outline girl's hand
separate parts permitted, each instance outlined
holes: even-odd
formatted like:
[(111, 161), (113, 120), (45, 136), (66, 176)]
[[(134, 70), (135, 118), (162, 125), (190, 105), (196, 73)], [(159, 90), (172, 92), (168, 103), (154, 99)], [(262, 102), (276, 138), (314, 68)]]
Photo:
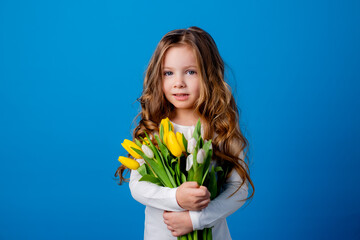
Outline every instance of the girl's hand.
[(185, 182), (179, 186), (176, 192), (176, 199), (180, 207), (181, 207), (187, 210), (196, 211), (206, 208), (210, 201), (210, 193), (207, 189), (207, 188), (203, 186), (199, 186), (197, 182)]
[(174, 237), (176, 237), (184, 235), (193, 231), (193, 228), (189, 212), (187, 211), (180, 212), (176, 212), (164, 211), (163, 215), (164, 221), (164, 222), (167, 226), (167, 227), (171, 232)]

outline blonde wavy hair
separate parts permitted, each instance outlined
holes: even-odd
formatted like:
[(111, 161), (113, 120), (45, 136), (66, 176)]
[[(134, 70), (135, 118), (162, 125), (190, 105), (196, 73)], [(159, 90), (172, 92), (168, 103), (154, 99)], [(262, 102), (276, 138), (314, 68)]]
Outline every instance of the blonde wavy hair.
[[(230, 176), (231, 170), (235, 169), (242, 179), (242, 184), (233, 194), (241, 188), (243, 184), (251, 185), (251, 194), (247, 199), (253, 198), (254, 192), (254, 185), (250, 177), (248, 165), (248, 142), (241, 132), (239, 125), (239, 115), (237, 105), (230, 89), (224, 78), (224, 64), (214, 40), (209, 34), (200, 28), (196, 27), (191, 27), (187, 29), (180, 29), (171, 31), (164, 36), (158, 44), (145, 73), (142, 96), (138, 99), (141, 105), (141, 112), (137, 115), (136, 119), (140, 119), (133, 133), (133, 138), (144, 137), (146, 132), (152, 135), (160, 130), (158, 128), (161, 119), (171, 116), (174, 108), (172, 104), (168, 102), (163, 93), (162, 87), (163, 69), (163, 61), (167, 50), (174, 46), (187, 45), (193, 49), (197, 61), (201, 83), (200, 97), (196, 102), (194, 107), (201, 117), (202, 125), (204, 129), (204, 139), (213, 139), (213, 151), (214, 157), (223, 168), (227, 170), (227, 176)], [(116, 170), (115, 177), (119, 176), (120, 180), (120, 184), (128, 179), (124, 178), (126, 167), (123, 165)]]

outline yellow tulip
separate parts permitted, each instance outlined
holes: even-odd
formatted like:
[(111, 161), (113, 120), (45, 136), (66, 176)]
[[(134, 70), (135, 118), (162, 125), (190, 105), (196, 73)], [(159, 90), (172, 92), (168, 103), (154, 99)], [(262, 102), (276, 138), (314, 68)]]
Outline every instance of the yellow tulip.
[(169, 118), (166, 118), (169, 129), (171, 126), (171, 131), (175, 131), (174, 130), (173, 124), (170, 122)]
[(179, 132), (177, 132), (176, 135), (177, 140), (180, 146), (182, 151), (185, 152), (185, 149), (183, 141), (183, 135)]
[(167, 146), (170, 151), (174, 156), (179, 157), (181, 156), (182, 152), (181, 146), (179, 144), (177, 140), (174, 132), (170, 131), (168, 134), (167, 139)]
[(164, 132), (163, 138), (163, 142), (167, 147), (168, 141), (168, 133), (165, 134)]
[(174, 129), (173, 125), (172, 124), (169, 119), (170, 118), (164, 118), (166, 119), (162, 119), (160, 125), (162, 125), (164, 130), (164, 135), (167, 135), (169, 131), (169, 130), (171, 126), (171, 131), (175, 130)]
[(147, 137), (145, 137), (143, 142), (141, 143), (143, 144), (148, 143), (146, 144), (150, 144), (150, 142)]
[(129, 158), (121, 156), (118, 159), (119, 163), (120, 162), (128, 168), (134, 170), (138, 169), (140, 166), (140, 165), (136, 160)]
[(139, 149), (141, 152), (141, 148), (133, 142), (129, 140), (125, 139), (123, 143), (121, 145), (127, 150), (129, 154), (135, 158), (139, 159), (142, 158), (139, 154), (135, 152), (132, 148)]

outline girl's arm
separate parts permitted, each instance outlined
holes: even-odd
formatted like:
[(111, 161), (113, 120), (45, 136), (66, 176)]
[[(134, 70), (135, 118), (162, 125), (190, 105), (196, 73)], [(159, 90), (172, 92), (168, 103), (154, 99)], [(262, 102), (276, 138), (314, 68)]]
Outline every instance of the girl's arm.
[(241, 207), (244, 203), (244, 201), (239, 201), (246, 198), (248, 194), (248, 188), (245, 183), (232, 197), (228, 198), (235, 190), (237, 190), (241, 183), (242, 182), (240, 177), (234, 169), (232, 174), (227, 181), (224, 187), (224, 191), (220, 195), (210, 202), (208, 206), (200, 211), (167, 212), (165, 210), (163, 217), (164, 217), (164, 221), (168, 228), (172, 233), (173, 236), (177, 237), (188, 233), (194, 230), (200, 230), (206, 228), (210, 228), (214, 226), (215, 222), (221, 219), (225, 218), (234, 212)]
[(241, 207), (246, 201), (240, 201), (247, 198), (248, 194), (248, 185), (245, 183), (233, 196), (228, 197), (238, 189), (242, 182), (241, 178), (238, 173), (233, 169), (231, 175), (228, 179), (223, 188), (224, 189), (222, 193), (209, 203), (208, 207), (205, 208), (200, 211), (189, 211), (190, 216), (194, 230), (199, 230), (204, 228), (208, 228), (212, 227), (217, 220), (225, 218), (233, 213)]
[(177, 188), (161, 187), (155, 184), (149, 182), (143, 181), (138, 181), (142, 177), (137, 170), (131, 170), (130, 180), (129, 187), (132, 195), (134, 199), (144, 205), (150, 206), (152, 207), (169, 211), (182, 211), (185, 210), (178, 205), (176, 198), (176, 192)]

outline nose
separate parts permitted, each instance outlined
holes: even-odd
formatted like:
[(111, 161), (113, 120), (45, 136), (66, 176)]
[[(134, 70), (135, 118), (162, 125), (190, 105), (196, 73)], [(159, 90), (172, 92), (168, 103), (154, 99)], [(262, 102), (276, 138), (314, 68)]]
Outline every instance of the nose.
[(183, 76), (176, 76), (175, 82), (174, 83), (174, 87), (177, 88), (184, 88), (186, 86), (185, 83)]

